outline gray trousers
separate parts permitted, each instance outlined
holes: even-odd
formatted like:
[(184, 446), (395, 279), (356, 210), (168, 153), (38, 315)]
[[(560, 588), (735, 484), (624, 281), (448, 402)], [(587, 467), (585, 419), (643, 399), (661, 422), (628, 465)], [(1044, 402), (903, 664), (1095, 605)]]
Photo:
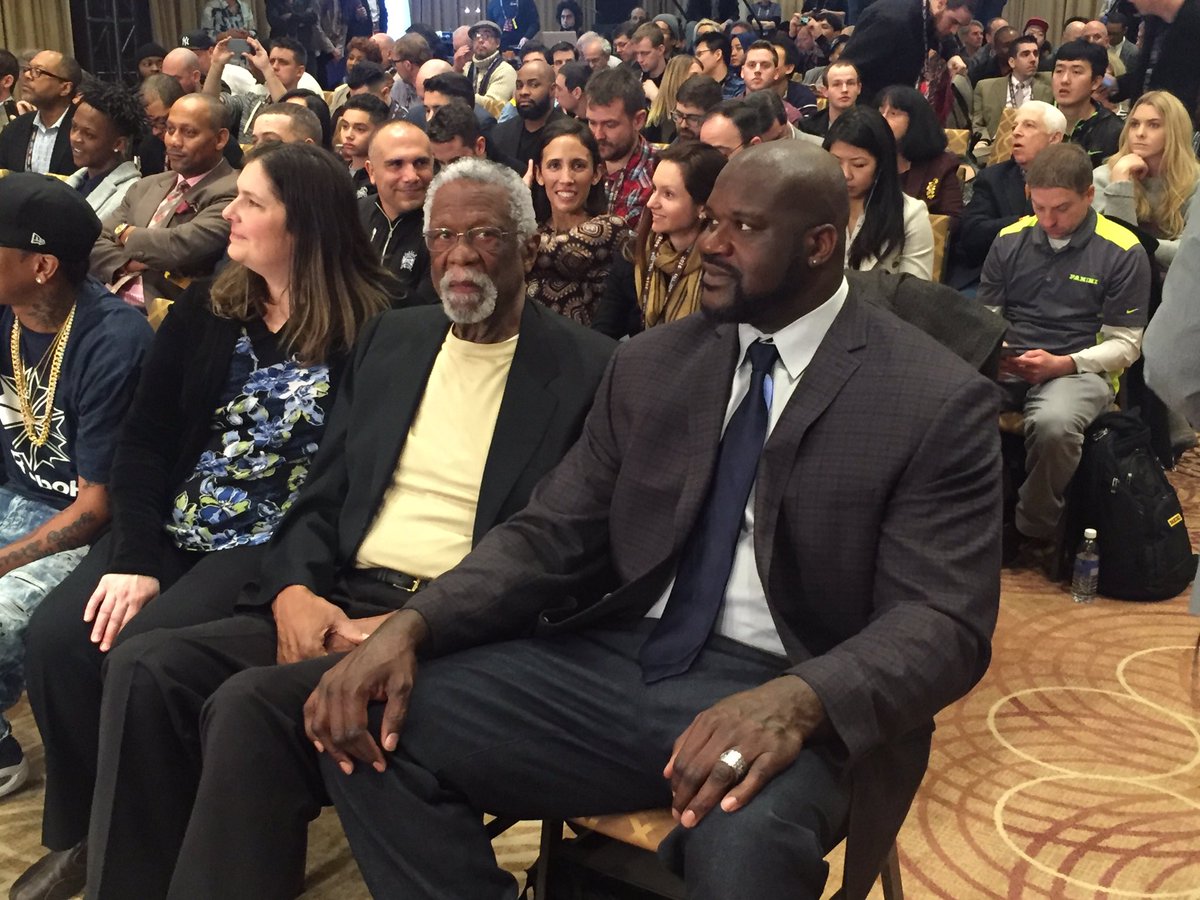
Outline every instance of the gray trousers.
[(1110, 382), (1103, 376), (1091, 372), (1056, 378), (1038, 385), (1006, 385), (1016, 408), (1023, 409), (1026, 453), (1026, 479), (1020, 489), (1016, 515), (1016, 526), (1023, 535), (1040, 540), (1054, 540), (1057, 536), (1065, 501), (1065, 491), (1081, 459), (1083, 435), (1089, 424), (1111, 404), (1114, 394)]

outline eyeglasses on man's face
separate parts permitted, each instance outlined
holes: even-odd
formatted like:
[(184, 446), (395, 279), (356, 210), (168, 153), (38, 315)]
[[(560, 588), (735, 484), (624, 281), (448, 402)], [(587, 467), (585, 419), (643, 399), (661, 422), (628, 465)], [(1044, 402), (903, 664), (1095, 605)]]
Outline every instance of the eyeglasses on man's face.
[(677, 125), (686, 125), (691, 128), (698, 129), (705, 118), (705, 114), (689, 114), (674, 110), (671, 115), (672, 121)]
[(467, 246), (477, 251), (487, 253), (495, 253), (501, 248), (506, 238), (516, 233), (491, 226), (479, 226), (460, 233), (446, 228), (431, 229), (423, 233), (428, 250), (434, 253), (444, 253), (450, 251), (458, 242), (460, 238), (465, 240)]
[(27, 75), (32, 79), (37, 79), (43, 76), (48, 76), (63, 82), (69, 81), (69, 79), (59, 75), (41, 67), (29, 65), (24, 65), (19, 68), (22, 75)]

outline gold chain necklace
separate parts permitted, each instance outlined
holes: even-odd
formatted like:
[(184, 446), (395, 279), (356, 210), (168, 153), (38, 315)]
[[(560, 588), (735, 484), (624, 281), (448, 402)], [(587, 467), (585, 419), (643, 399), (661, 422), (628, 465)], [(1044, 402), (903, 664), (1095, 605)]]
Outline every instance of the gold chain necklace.
[[(34, 447), (43, 447), (48, 440), (54, 411), (53, 404), (62, 363), (76, 308), (74, 303), (69, 313), (43, 358), (42, 363), (48, 355), (52, 360), (46, 388), (45, 416), (40, 420), (35, 416), (26, 378), (26, 371), (20, 348), (21, 325), (15, 316), (11, 333), (10, 348), (14, 380), (25, 434)], [(42, 365), (40, 361), (35, 370)]]

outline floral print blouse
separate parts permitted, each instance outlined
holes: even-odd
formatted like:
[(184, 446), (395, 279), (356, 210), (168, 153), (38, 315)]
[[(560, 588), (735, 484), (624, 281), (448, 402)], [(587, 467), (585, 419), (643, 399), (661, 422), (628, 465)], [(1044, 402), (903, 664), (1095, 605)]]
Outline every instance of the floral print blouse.
[(212, 439), (176, 494), (167, 529), (180, 549), (205, 552), (265, 543), (294, 501), (307, 475), (323, 429), (330, 386), (328, 365), (305, 366), (279, 353), (275, 338), (260, 321), (243, 328), (232, 355), (226, 385), (213, 417)]

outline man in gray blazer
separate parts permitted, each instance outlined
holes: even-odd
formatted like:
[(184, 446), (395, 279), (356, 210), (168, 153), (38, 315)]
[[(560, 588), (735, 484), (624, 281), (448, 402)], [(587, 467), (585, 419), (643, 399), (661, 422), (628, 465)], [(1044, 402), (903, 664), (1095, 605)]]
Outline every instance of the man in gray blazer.
[[(845, 897), (865, 898), (925, 772), (934, 714), (969, 690), (987, 668), (999, 594), (1000, 485), (996, 387), (925, 335), (863, 301), (842, 274), (849, 205), (840, 171), (826, 153), (786, 140), (748, 149), (725, 166), (708, 201), (710, 222), (699, 242), (704, 261), (702, 314), (646, 331), (617, 350), (577, 445), (539, 486), (526, 510), (488, 534), (474, 550), (324, 675), (305, 707), (305, 733), (320, 751), (322, 773), (369, 887), (377, 896), (511, 898), (516, 888), (494, 860), (480, 816), (563, 817), (672, 806), (680, 822), (659, 853), (685, 879), (689, 898), (817, 898), (826, 880), (825, 852), (848, 834)], [(284, 768), (305, 757), (292, 747)]]
[(114, 288), (128, 302), (140, 306), (153, 297), (175, 299), (183, 290), (165, 275), (209, 276), (228, 243), (229, 225), (221, 216), (225, 207), (237, 194), (237, 174), (221, 155), (230, 135), (221, 101), (206, 95), (193, 93), (177, 100), (170, 108), (164, 140), (171, 171), (141, 179), (129, 188), (119, 209), (103, 221), (103, 230), (91, 253), (91, 275)]

